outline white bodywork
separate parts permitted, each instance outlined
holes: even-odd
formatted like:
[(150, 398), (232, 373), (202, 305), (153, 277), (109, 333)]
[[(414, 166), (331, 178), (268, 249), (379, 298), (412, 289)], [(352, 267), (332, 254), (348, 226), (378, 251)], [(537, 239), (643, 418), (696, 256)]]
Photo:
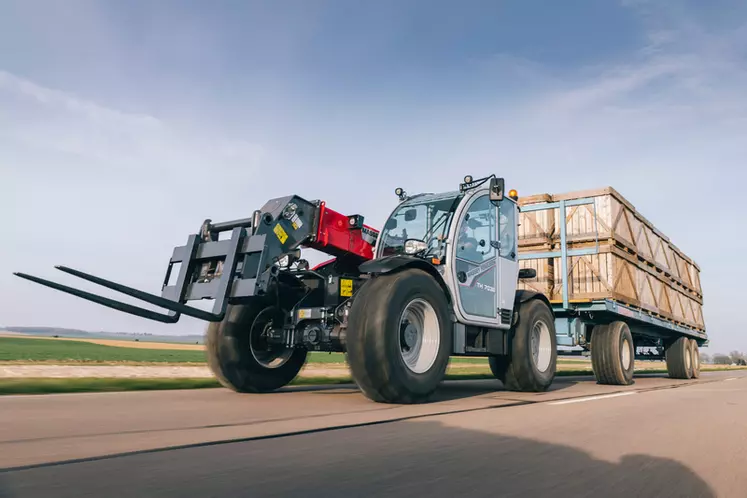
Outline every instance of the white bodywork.
[[(445, 240), (445, 255), (441, 264), (436, 267), (441, 274), (454, 299), (454, 312), (457, 322), (455, 333), (455, 349), (459, 351), (459, 343), (464, 343), (464, 325), (504, 329), (509, 329), (512, 315), (519, 271), (517, 241), (518, 206), (515, 201), (506, 197), (497, 205), (489, 201), (489, 190), (486, 186), (465, 192), (452, 217)], [(399, 205), (393, 213), (406, 204), (425, 202), (456, 196), (458, 192), (417, 197)], [(467, 224), (481, 225), (466, 229), (466, 236), (477, 242), (478, 253), (465, 251), (459, 242)], [(376, 257), (382, 257), (382, 245), (385, 239), (383, 235), (378, 238), (375, 250)], [(458, 273), (464, 271), (463, 282), (459, 282)]]

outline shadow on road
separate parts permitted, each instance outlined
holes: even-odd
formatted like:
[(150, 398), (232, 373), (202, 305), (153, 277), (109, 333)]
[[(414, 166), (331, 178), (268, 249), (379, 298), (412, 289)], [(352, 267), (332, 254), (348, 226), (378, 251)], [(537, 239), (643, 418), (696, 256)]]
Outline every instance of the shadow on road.
[[(342, 497), (425, 497), (432, 498), (466, 496), (638, 497), (716, 497), (707, 483), (686, 466), (674, 460), (643, 455), (626, 455), (618, 462), (602, 461), (576, 448), (478, 430), (459, 429), (436, 422), (419, 420), (247, 442), (224, 444), (127, 456), (88, 462), (0, 473), (0, 497), (42, 497), (163, 496)], [(597, 447), (604, 447), (604, 441), (593, 441)], [(461, 423), (470, 419), (450, 419)]]
[[(489, 379), (479, 380), (449, 380), (442, 383), (430, 402), (451, 401), (494, 393), (506, 393), (504, 386), (499, 380)], [(361, 393), (355, 384), (338, 384), (336, 385), (317, 385), (289, 386), (278, 391), (275, 393), (295, 393), (302, 392), (309, 393), (349, 395)], [(558, 377), (547, 392), (559, 391), (572, 387), (577, 381), (569, 379)]]

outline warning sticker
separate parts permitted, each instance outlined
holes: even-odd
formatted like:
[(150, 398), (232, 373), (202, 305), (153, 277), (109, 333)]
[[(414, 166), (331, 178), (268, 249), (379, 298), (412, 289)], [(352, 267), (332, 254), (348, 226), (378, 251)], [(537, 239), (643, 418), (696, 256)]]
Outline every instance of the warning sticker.
[(310, 309), (302, 309), (298, 310), (298, 319), (302, 319), (311, 318), (312, 314), (312, 310)]
[(298, 214), (294, 214), (291, 218), (291, 223), (292, 225), (294, 230), (297, 230), (303, 226), (303, 223)]
[(353, 294), (353, 281), (350, 279), (340, 279), (340, 296), (345, 297), (351, 297)]
[(280, 224), (276, 224), (273, 230), (276, 235), (282, 244), (284, 244), (289, 236), (287, 234)]

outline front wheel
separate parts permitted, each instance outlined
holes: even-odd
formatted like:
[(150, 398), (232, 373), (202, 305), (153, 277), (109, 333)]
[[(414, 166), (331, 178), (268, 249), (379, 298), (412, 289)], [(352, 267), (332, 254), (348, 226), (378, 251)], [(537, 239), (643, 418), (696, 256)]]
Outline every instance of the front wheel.
[(554, 381), (557, 363), (557, 340), (554, 325), (554, 320), (550, 309), (542, 300), (533, 299), (522, 304), (519, 310), (519, 318), (510, 341), (510, 350), (508, 356), (494, 356), (489, 358), (489, 364), (493, 375), (501, 381), (507, 390), (526, 392), (539, 392), (546, 391)]
[(427, 401), (443, 379), (451, 352), (452, 339), (448, 311), (448, 304), (444, 291), (436, 280), (426, 272), (416, 269), (407, 269), (395, 273), (375, 277), (358, 292), (351, 307), (347, 332), (347, 356), (352, 376), (365, 396), (377, 402), (392, 403), (417, 403)]
[(253, 302), (245, 305), (229, 306), (223, 322), (209, 324), (206, 334), (206, 348), (208, 364), (212, 372), (223, 386), (238, 392), (247, 393), (260, 393), (274, 391), (290, 383), (297, 375), (306, 362), (307, 349), (296, 349), (273, 345), (267, 342), (267, 333), (280, 312), (276, 308)]

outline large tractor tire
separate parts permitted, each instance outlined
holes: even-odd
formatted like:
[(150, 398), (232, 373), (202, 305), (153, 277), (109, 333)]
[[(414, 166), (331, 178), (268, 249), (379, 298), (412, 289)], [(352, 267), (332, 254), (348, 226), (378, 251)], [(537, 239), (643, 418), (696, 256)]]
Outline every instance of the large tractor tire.
[(557, 363), (557, 341), (553, 316), (550, 309), (542, 300), (533, 299), (522, 304), (519, 310), (519, 318), (510, 340), (510, 348), (509, 355), (495, 356), (489, 357), (489, 364), (493, 375), (501, 381), (507, 390), (525, 392), (542, 392), (547, 390), (555, 378)]
[(689, 379), (693, 377), (693, 364), (692, 343), (690, 339), (683, 336), (674, 341), (667, 349), (665, 354), (668, 374), (670, 378), (677, 379)]
[(591, 352), (592, 368), (596, 379), (599, 384), (616, 385), (632, 385), (634, 372), (635, 349), (631, 332), (627, 324), (621, 321), (617, 321), (607, 325), (597, 325), (592, 329), (591, 346)]
[(273, 316), (277, 316), (278, 312), (276, 308), (258, 302), (244, 305), (232, 305), (228, 307), (225, 319), (221, 322), (209, 324), (206, 334), (206, 347), (208, 364), (213, 373), (223, 386), (237, 392), (246, 393), (261, 393), (274, 391), (290, 383), (297, 375), (305, 363), (307, 355), (306, 349), (270, 348), (264, 338), (264, 334), (271, 325)]
[(431, 275), (419, 269), (406, 269), (395, 273), (377, 276), (365, 284), (358, 292), (351, 307), (347, 332), (347, 357), (353, 378), (365, 396), (375, 402), (409, 404), (425, 402), (429, 400), (443, 379), (452, 350), (452, 334), (448, 302), (443, 289)]

